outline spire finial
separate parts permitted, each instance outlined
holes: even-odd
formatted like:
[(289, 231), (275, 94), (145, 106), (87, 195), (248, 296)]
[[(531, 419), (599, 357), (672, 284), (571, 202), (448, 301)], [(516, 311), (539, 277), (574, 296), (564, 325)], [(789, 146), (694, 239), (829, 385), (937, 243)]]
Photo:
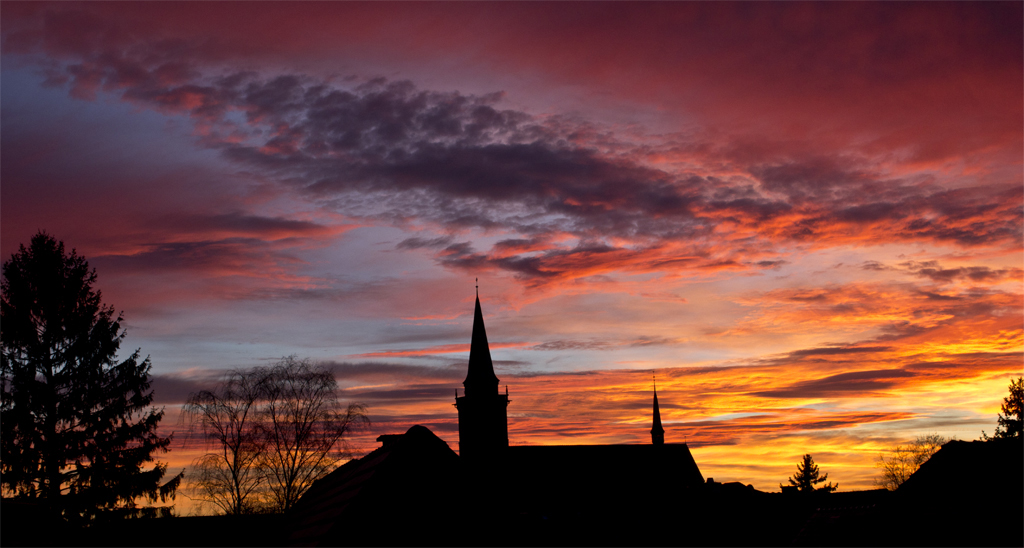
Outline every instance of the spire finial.
[(479, 298), (479, 282), (478, 278), (475, 278), (476, 286), (476, 297)]

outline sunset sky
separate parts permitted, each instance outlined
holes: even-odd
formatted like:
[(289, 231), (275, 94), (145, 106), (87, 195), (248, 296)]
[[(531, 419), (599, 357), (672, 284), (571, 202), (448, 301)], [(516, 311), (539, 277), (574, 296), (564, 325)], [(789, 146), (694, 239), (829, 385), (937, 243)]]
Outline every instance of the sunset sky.
[(163, 430), (179, 432), (165, 462), (184, 467), (200, 448), (182, 445), (177, 409), (191, 391), (210, 387), (226, 369), (263, 365), (292, 354), (324, 362), (336, 372), (343, 400), (366, 403), (373, 426), (352, 441), (357, 452), (373, 449), (376, 436), (423, 424), (458, 449), (455, 394), (466, 374), (476, 277), (498, 378), (510, 389), (509, 433), (512, 444), (650, 443), (651, 377), (656, 374), (667, 443), (687, 441), (704, 476), (777, 491), (805, 452), (844, 490), (874, 488), (876, 456), (886, 448), (932, 432), (969, 440), (992, 432), (1008, 383), (1024, 369), (1024, 227), (1024, 20), (1021, 3), (240, 3), (4, 3), (0, 18), (2, 49), (0, 250), (4, 260), (43, 229), (90, 260), (105, 302), (124, 312), (128, 334), (121, 350), (151, 356), (156, 404), (167, 409)]

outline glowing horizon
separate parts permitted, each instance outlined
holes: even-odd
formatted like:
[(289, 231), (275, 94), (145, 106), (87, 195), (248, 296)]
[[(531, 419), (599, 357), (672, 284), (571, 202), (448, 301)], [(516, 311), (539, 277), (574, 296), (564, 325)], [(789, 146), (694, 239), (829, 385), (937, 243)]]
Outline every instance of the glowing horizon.
[[(376, 447), (375, 437), (423, 423), (457, 450), (458, 433), (453, 398), (465, 375), (476, 277), (497, 375), (510, 388), (509, 429), (512, 444), (649, 443), (650, 375), (656, 374), (667, 443), (688, 443), (704, 476), (776, 490), (807, 452), (842, 490), (872, 488), (878, 452), (928, 433), (973, 440), (994, 429), (1000, 402), (1024, 363), (1024, 60), (1020, 3), (915, 3), (911, 4), (759, 3), (3, 3), (2, 22), (2, 180), (0, 251), (5, 260), (42, 228), (90, 260), (106, 303), (124, 311), (128, 333), (123, 348), (151, 356), (155, 401), (167, 411), (162, 430), (182, 432), (177, 409), (191, 391), (211, 387), (221, 373), (295, 355), (325, 363), (336, 373), (343, 400), (367, 403), (373, 427), (350, 440), (357, 455)], [(177, 442), (162, 459), (176, 469), (187, 465), (195, 447)]]

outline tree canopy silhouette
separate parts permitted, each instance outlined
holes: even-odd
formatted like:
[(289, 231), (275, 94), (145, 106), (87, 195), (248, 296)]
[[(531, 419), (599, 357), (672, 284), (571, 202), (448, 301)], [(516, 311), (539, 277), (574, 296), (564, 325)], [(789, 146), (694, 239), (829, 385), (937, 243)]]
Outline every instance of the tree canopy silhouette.
[(819, 491), (826, 492), (833, 492), (838, 488), (838, 484), (833, 486), (831, 482), (824, 486), (820, 487), (814, 487), (818, 484), (827, 480), (828, 474), (820, 476), (819, 469), (810, 454), (805, 454), (797, 467), (797, 474), (788, 479), (790, 486), (797, 487), (800, 491), (805, 492)]
[(1008, 388), (1009, 392), (1001, 407), (1001, 412), (998, 416), (998, 425), (993, 437), (998, 438), (1019, 438), (1024, 436), (1024, 377), (1018, 377), (1017, 381), (1012, 380)]
[(185, 407), (187, 420), (218, 446), (218, 450), (198, 458), (193, 466), (201, 496), (225, 513), (232, 514), (289, 510), (315, 481), (329, 473), (346, 453), (344, 439), (351, 429), (368, 422), (363, 404), (341, 405), (336, 395), (337, 383), (330, 370), (309, 361), (286, 357), (273, 366), (232, 371), (215, 390), (191, 394)]
[(135, 499), (146, 496), (151, 502), (172, 500), (183, 474), (161, 484), (167, 464), (153, 462), (153, 453), (166, 450), (171, 438), (157, 435), (157, 426), (164, 413), (151, 407), (153, 396), (149, 382), (150, 358), (140, 361), (139, 349), (118, 362), (117, 355), (126, 332), (120, 327), (124, 317), (102, 303), (101, 292), (93, 289), (97, 274), (74, 250), (66, 254), (63, 243), (41, 232), (3, 264), (0, 303), (0, 341), (2, 345), (2, 397), (0, 401), (0, 483), (7, 494), (43, 500), (51, 511), (67, 519), (86, 519), (119, 514), (156, 513), (156, 508), (138, 509)]

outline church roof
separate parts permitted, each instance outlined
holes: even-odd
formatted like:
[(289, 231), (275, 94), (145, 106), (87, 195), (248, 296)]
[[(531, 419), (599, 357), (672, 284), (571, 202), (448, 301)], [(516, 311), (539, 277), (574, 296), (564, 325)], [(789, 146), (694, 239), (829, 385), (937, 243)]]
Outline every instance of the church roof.
[(606, 499), (610, 491), (631, 489), (654, 485), (668, 491), (678, 488), (698, 487), (705, 482), (687, 444), (645, 445), (585, 445), (509, 446), (507, 455), (508, 465), (503, 471), (510, 475), (509, 485), (529, 491), (535, 488), (548, 490), (561, 485), (560, 491), (567, 489), (585, 492), (590, 489), (600, 489), (604, 494), (599, 498)]
[(477, 295), (475, 306), (475, 310), (467, 377), (463, 384), (469, 390), (471, 386), (486, 388), (492, 387), (496, 390), (499, 381), (494, 372), (484, 325), (479, 296)]
[[(436, 517), (430, 508), (440, 509), (452, 503), (444, 498), (451, 492), (449, 482), (458, 477), (459, 457), (449, 446), (426, 427), (415, 425), (402, 435), (381, 436), (382, 446), (361, 458), (353, 459), (313, 484), (291, 512), (294, 518), (288, 544), (294, 546), (327, 546), (343, 544), (373, 544), (398, 540), (397, 544), (409, 544), (406, 537), (394, 538), (395, 531), (381, 531), (369, 526), (383, 520), (393, 523), (404, 522), (407, 527), (401, 534), (415, 535), (415, 528)], [(350, 528), (355, 523), (364, 524), (362, 528)]]
[(453, 544), (484, 545), (501, 541), (491, 537), (461, 536), (455, 532), (463, 525), (483, 520), (512, 527), (528, 527), (509, 543), (530, 538), (532, 528), (549, 517), (575, 515), (604, 516), (626, 500), (633, 510), (656, 507), (663, 501), (678, 501), (702, 495), (703, 478), (686, 444), (634, 445), (513, 446), (497, 458), (487, 477), (466, 474), (458, 455), (424, 426), (414, 426), (406, 434), (380, 437), (384, 445), (360, 459), (353, 460), (315, 483), (292, 510), (291, 546), (364, 545), (420, 545)]

